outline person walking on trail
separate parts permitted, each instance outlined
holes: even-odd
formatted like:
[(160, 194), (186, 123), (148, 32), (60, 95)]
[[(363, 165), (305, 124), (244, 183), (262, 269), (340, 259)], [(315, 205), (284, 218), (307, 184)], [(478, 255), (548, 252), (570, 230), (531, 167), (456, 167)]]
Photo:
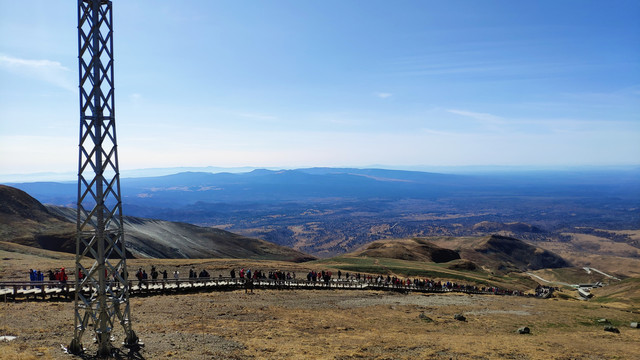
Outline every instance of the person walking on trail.
[(151, 277), (154, 284), (157, 280), (159, 275), (159, 272), (156, 270), (155, 266), (152, 266), (151, 273)]
[(60, 272), (60, 282), (64, 284), (67, 282), (68, 278), (68, 277), (65, 271), (65, 268), (63, 267)]

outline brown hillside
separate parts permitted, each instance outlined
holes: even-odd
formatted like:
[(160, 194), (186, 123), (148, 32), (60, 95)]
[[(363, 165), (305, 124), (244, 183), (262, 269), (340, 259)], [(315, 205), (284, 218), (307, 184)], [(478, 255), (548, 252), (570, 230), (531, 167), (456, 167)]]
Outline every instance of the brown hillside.
[(461, 237), (457, 238), (445, 237), (435, 237), (426, 239), (441, 247), (457, 250), (462, 258), (471, 261), (489, 271), (504, 273), (514, 271), (523, 271), (547, 268), (558, 268), (572, 266), (569, 262), (554, 253), (532, 245), (515, 238), (497, 235), (492, 235), (481, 237)]
[[(128, 256), (140, 258), (242, 258), (293, 261), (307, 261), (315, 258), (298, 251), (257, 239), (249, 238), (218, 229), (200, 227), (188, 224), (129, 217), (125, 217), (124, 222), (125, 238)], [(44, 206), (23, 191), (6, 186), (0, 186), (0, 241), (2, 241), (54, 251), (75, 253), (76, 213), (74, 209), (60, 207)]]
[[(6, 241), (45, 249), (75, 252), (75, 223), (70, 222), (59, 216), (50, 213), (47, 208), (25, 192), (8, 186), (0, 185), (0, 241)], [(71, 239), (73, 244), (67, 244)]]
[(612, 307), (616, 307), (626, 309), (637, 312), (640, 311), (640, 278), (636, 277), (634, 278), (629, 278), (619, 282), (612, 282), (607, 286), (600, 288), (595, 288), (591, 290), (594, 297), (592, 301)]
[(423, 239), (402, 239), (400, 240), (382, 240), (373, 242), (367, 245), (361, 250), (356, 251), (352, 255), (361, 257), (365, 256), (369, 257), (386, 258), (414, 261), (423, 261), (439, 263), (460, 259), (460, 255), (453, 250), (442, 248)]
[(28, 219), (34, 221), (48, 221), (52, 217), (43, 205), (34, 198), (22, 191), (18, 189), (4, 185), (0, 185), (0, 219), (5, 220), (3, 221), (14, 219)]

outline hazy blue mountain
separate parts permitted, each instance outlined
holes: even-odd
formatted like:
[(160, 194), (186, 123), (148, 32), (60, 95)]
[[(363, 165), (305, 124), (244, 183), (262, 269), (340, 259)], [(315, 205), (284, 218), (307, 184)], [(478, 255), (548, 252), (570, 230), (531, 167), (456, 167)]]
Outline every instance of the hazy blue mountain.
[[(359, 199), (431, 199), (454, 196), (482, 196), (486, 195), (517, 196), (623, 196), (629, 198), (640, 198), (640, 170), (634, 169), (624, 171), (596, 172), (527, 172), (479, 175), (457, 175), (395, 170), (334, 168), (310, 168), (304, 169), (275, 171), (271, 170), (256, 170), (245, 173), (224, 173), (184, 172), (165, 176), (121, 179), (122, 194), (125, 203), (137, 206), (164, 207), (174, 208), (196, 203), (306, 201), (336, 198)], [(75, 204), (77, 193), (75, 182), (35, 182), (8, 184), (26, 191), (42, 202), (59, 205)]]
[[(563, 233), (573, 229), (640, 229), (640, 168), (597, 170), (544, 171), (474, 174), (449, 174), (377, 169), (329, 168), (309, 168), (292, 170), (255, 170), (244, 173), (183, 172), (164, 176), (121, 179), (124, 215), (217, 227), (291, 247), (317, 256), (328, 256), (347, 252), (374, 240), (436, 235), (457, 236), (478, 236), (506, 231), (519, 238), (531, 241), (564, 241)], [(76, 203), (76, 182), (56, 183), (40, 183), (11, 184), (27, 192), (43, 203), (70, 206)], [(618, 239), (635, 246), (631, 239)]]

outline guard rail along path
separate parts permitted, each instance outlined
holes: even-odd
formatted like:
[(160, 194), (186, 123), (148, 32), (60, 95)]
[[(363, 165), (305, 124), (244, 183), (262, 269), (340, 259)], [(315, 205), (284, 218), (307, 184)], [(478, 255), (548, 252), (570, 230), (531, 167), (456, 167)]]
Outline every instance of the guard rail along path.
[[(263, 279), (248, 279), (224, 277), (214, 278), (180, 279), (144, 280), (140, 283), (137, 279), (130, 281), (130, 296), (134, 297), (185, 293), (240, 290), (250, 291), (254, 289), (301, 290), (327, 290), (331, 289), (352, 290), (370, 290), (403, 292), (444, 293), (456, 292), (472, 294), (523, 295), (519, 292), (490, 287), (480, 288), (468, 285), (444, 286), (435, 286), (413, 282), (409, 284), (404, 283), (396, 284), (383, 281), (369, 280), (341, 280), (333, 279), (329, 281), (310, 281), (298, 279), (285, 280)], [(6, 281), (0, 283), (0, 301), (12, 301), (72, 300), (75, 292), (74, 281), (63, 283), (56, 281)], [(86, 295), (90, 295), (94, 290), (91, 286), (81, 289)], [(117, 288), (113, 287), (114, 292)]]

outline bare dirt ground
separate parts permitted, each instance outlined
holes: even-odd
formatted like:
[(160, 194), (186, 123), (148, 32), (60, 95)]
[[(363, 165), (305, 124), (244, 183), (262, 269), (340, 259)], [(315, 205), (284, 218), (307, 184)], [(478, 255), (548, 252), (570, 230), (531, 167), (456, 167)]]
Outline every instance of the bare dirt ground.
[[(252, 295), (239, 291), (157, 296), (131, 299), (133, 327), (145, 345), (138, 354), (118, 353), (117, 358), (148, 359), (479, 359), (640, 359), (640, 329), (629, 328), (630, 322), (640, 321), (635, 283), (629, 283), (632, 289), (607, 287), (601, 289), (603, 297), (612, 292), (636, 291), (621, 299), (635, 306), (617, 306), (615, 302), (597, 302), (600, 294), (590, 301), (572, 300), (574, 291), (559, 298), (545, 300), (536, 298), (453, 294), (443, 295), (410, 293), (406, 294), (352, 290), (256, 290)], [(68, 345), (73, 335), (73, 302), (39, 302), (0, 303), (0, 336), (17, 336), (14, 341), (0, 343), (0, 359), (78, 359), (62, 352), (61, 345)], [(170, 272), (178, 270), (184, 278), (190, 268), (209, 270), (214, 277), (242, 267), (255, 269), (293, 271), (302, 276), (314, 265), (243, 260), (146, 260), (129, 260), (130, 272), (155, 265)], [(29, 267), (44, 270), (62, 267), (73, 268), (74, 255), (24, 252), (12, 249), (0, 251), (0, 280), (26, 280)], [(82, 338), (88, 354), (84, 359), (91, 359), (97, 348), (92, 342), (93, 335), (89, 329)], [(619, 334), (605, 332), (597, 320), (605, 318), (621, 330)], [(114, 344), (121, 349), (122, 331), (116, 324)], [(531, 335), (521, 335), (515, 331), (522, 326), (530, 327)], [(464, 322), (453, 319), (459, 312), (468, 319)], [(420, 318), (422, 313), (432, 321)]]
[[(639, 314), (582, 301), (484, 295), (441, 295), (407, 294), (350, 290), (256, 290), (253, 294), (240, 291), (158, 296), (131, 299), (134, 329), (145, 344), (144, 348), (132, 358), (139, 359), (634, 359), (640, 358), (640, 330), (629, 328), (630, 321), (640, 321)], [(73, 359), (61, 350), (61, 344), (66, 345), (71, 341), (73, 326), (73, 304), (69, 302), (22, 302), (18, 303), (0, 303), (0, 335), (18, 336), (12, 342), (0, 342), (0, 359)], [(620, 329), (620, 334), (605, 332), (597, 320), (604, 317)], [(90, 354), (95, 354), (95, 345), (91, 344), (92, 333), (88, 331), (82, 339)], [(120, 347), (123, 332), (116, 327), (114, 344)], [(522, 326), (530, 327), (531, 335), (521, 335), (515, 331)], [(466, 322), (454, 320), (454, 315), (460, 313), (466, 315)], [(420, 318), (421, 312), (432, 321)], [(121, 353), (118, 358), (128, 358), (127, 354)]]

